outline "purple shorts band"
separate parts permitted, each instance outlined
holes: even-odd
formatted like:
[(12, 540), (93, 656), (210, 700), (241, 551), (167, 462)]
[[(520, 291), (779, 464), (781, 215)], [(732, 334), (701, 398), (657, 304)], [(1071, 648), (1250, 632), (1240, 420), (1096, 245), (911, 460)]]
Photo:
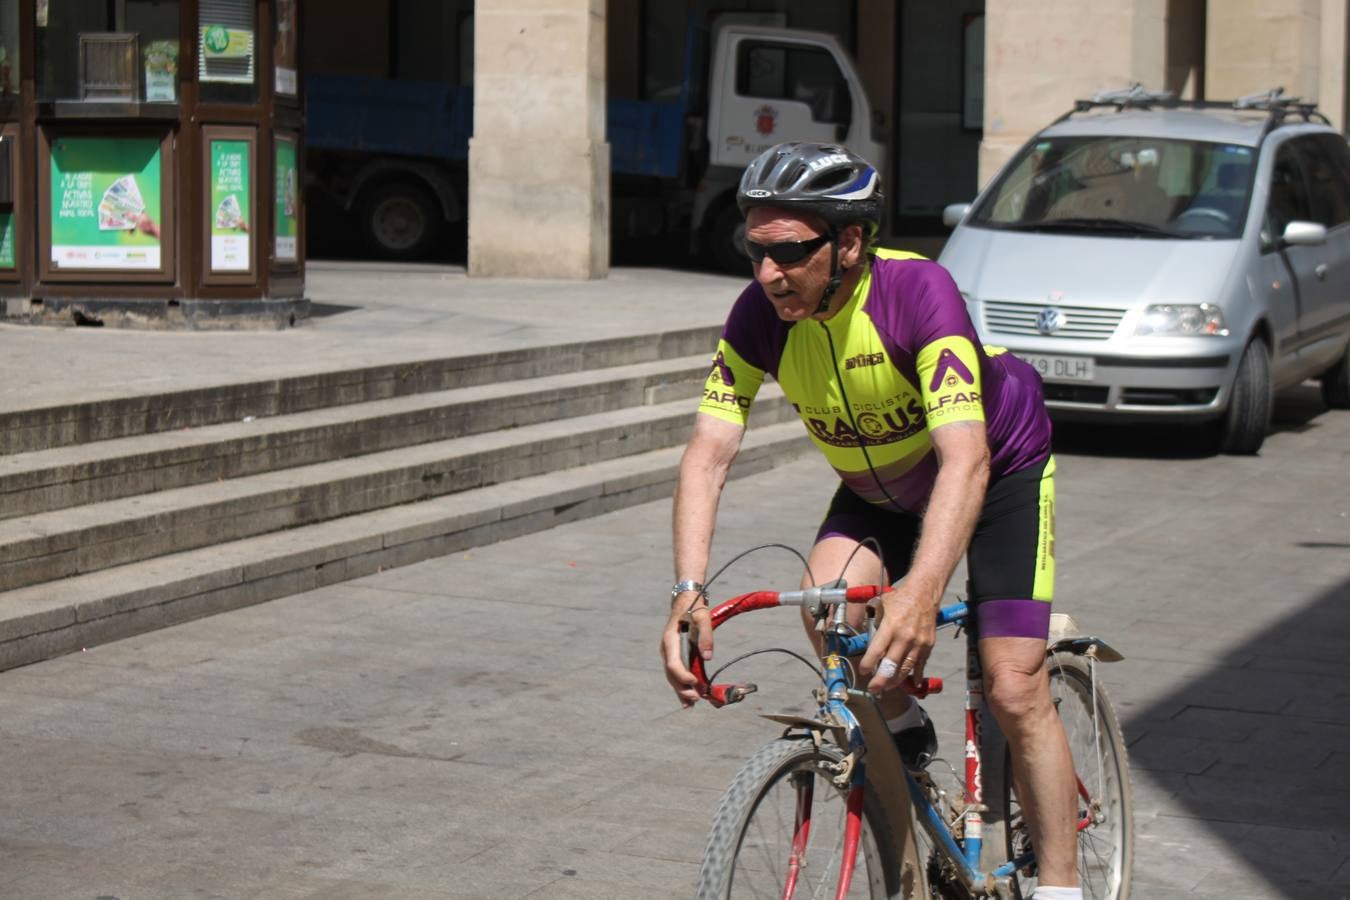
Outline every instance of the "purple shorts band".
[(859, 544), (870, 537), (878, 541), (881, 547), (881, 557), (889, 579), (896, 580), (907, 571), (920, 533), (921, 521), (916, 517), (902, 514), (880, 513), (882, 527), (878, 527), (877, 513), (868, 514), (832, 508), (821, 525), (815, 537), (816, 544), (827, 537), (843, 537)]
[(981, 639), (995, 637), (1024, 637), (1044, 640), (1048, 637), (1051, 608), (1051, 602), (1028, 599), (991, 599), (978, 602), (976, 607), (977, 627)]

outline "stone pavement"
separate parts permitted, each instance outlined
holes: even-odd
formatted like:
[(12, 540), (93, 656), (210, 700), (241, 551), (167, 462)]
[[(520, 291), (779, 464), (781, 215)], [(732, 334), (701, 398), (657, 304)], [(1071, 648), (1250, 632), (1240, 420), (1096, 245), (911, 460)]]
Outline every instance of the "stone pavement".
[[(663, 684), (655, 652), (669, 578), (667, 500), (198, 621), (0, 674), (0, 746), (7, 776), (0, 784), (0, 896), (16, 898), (687, 898), (712, 810), (737, 764), (778, 730), (754, 713), (802, 706), (810, 678), (796, 661), (758, 656), (739, 671), (763, 689), (739, 708), (679, 710)], [(1350, 786), (1339, 767), (1350, 760), (1350, 413), (1326, 411), (1306, 386), (1281, 402), (1279, 427), (1259, 458), (1208, 458), (1162, 430), (1062, 429), (1059, 435), (1059, 604), (1111, 639), (1128, 660), (1103, 669), (1132, 747), (1137, 823), (1135, 898), (1350, 898)], [(728, 485), (714, 559), (772, 540), (804, 548), (831, 487), (825, 465), (814, 457)], [(783, 551), (764, 551), (735, 566), (716, 594), (796, 583), (797, 566)], [(795, 616), (786, 610), (720, 636), (717, 659), (763, 643), (801, 646)], [(931, 699), (947, 754), (956, 755), (958, 689)], [(960, 641), (942, 641), (930, 671), (960, 684)]]

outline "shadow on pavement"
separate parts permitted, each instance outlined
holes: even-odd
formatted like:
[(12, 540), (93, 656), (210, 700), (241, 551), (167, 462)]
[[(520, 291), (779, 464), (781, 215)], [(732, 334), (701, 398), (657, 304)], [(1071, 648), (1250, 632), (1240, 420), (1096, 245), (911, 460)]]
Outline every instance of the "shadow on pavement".
[[(1190, 864), (1178, 861), (1174, 871), (1212, 871), (1204, 880), (1235, 897), (1275, 897), (1302, 900), (1350, 897), (1350, 826), (1343, 813), (1350, 804), (1350, 782), (1344, 775), (1350, 756), (1350, 587), (1349, 578), (1276, 626), (1218, 656), (1218, 662), (1196, 677), (1186, 678), (1160, 701), (1123, 716), (1137, 788), (1143, 778), (1162, 788), (1158, 819), (1176, 818), (1179, 827), (1169, 855), (1192, 854)], [(1211, 847), (1186, 842), (1198, 822), (1214, 836)], [(1325, 552), (1341, 554), (1350, 568), (1350, 544), (1329, 543)], [(1262, 874), (1263, 885), (1231, 867), (1235, 860)], [(1148, 829), (1167, 838), (1168, 825), (1152, 820)]]

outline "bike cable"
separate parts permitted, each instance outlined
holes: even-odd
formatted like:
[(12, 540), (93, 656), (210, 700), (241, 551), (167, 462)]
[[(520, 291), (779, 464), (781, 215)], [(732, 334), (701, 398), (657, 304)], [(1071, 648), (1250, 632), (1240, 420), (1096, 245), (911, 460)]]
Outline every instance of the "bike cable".
[(708, 603), (708, 591), (721, 575), (734, 564), (750, 554), (762, 550), (774, 548), (786, 550), (797, 558), (813, 584), (815, 580), (808, 561), (796, 548), (780, 543), (767, 543), (750, 548), (738, 554), (721, 566), (707, 581), (700, 592), (685, 611), (685, 615), (691, 613), (700, 599)]
[(871, 460), (867, 448), (867, 438), (859, 429), (847, 396), (842, 375), (839, 368), (837, 354), (832, 334), (825, 321), (818, 321), (825, 333), (830, 351), (830, 358), (843, 403), (844, 409), (870, 472), (876, 485), (889, 502), (894, 506), (896, 511), (907, 514), (913, 514), (891, 495), (880, 478)]

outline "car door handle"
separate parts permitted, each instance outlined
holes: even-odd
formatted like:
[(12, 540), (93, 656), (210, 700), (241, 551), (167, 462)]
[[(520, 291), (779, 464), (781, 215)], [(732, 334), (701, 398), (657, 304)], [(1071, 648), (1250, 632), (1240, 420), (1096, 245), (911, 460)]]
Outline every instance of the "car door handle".
[(1328, 270), (1328, 265), (1324, 263), (1316, 266), (1314, 270), (1316, 277), (1320, 280), (1325, 280)]

